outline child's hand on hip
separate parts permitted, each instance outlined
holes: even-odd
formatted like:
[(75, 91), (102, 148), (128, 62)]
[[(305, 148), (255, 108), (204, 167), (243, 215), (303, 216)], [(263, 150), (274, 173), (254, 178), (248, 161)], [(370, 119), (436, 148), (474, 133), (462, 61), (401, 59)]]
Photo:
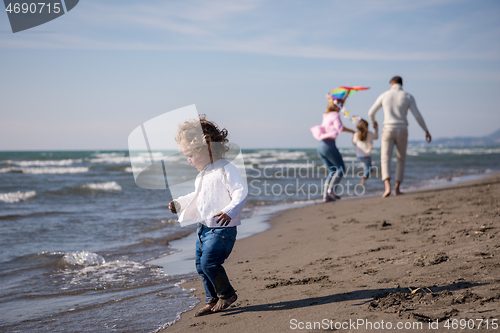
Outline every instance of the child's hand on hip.
[(217, 224), (219, 224), (219, 221), (221, 226), (227, 226), (231, 221), (231, 217), (224, 212), (220, 212), (214, 215), (214, 217), (218, 217), (218, 219), (216, 221)]

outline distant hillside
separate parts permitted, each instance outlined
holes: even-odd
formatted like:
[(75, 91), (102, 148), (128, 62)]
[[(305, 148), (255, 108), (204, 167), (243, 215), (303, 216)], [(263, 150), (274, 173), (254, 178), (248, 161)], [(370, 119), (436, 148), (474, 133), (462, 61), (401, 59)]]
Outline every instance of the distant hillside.
[[(434, 139), (429, 146), (451, 147), (467, 147), (490, 146), (500, 146), (500, 129), (489, 135), (481, 137), (465, 137), (445, 138)], [(425, 141), (409, 141), (409, 146), (415, 147), (416, 146), (428, 146)]]

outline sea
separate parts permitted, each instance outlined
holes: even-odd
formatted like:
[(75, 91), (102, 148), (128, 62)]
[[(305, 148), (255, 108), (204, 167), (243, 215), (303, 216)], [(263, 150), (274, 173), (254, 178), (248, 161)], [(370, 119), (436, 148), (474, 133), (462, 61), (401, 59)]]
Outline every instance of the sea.
[[(180, 227), (176, 215), (168, 211), (169, 196), (166, 190), (145, 189), (136, 185), (128, 151), (53, 151), (19, 152), (0, 152), (0, 332), (156, 332), (180, 319), (180, 314), (193, 308), (200, 301), (182, 286), (197, 277), (194, 266), (195, 225)], [(315, 149), (257, 149), (242, 151), (247, 175), (249, 196), (238, 238), (265, 231), (269, 226), (268, 220), (276, 211), (302, 205), (321, 204), (322, 187), (326, 176), (325, 169)], [(447, 147), (409, 147), (406, 162), (405, 180), (401, 190), (408, 191), (478, 178), (500, 171), (500, 147), (451, 148)], [(380, 177), (380, 149), (373, 150), (373, 176), (361, 187), (362, 165), (356, 160), (354, 148), (341, 148), (347, 171), (340, 188), (343, 200), (379, 195), (384, 191)]]

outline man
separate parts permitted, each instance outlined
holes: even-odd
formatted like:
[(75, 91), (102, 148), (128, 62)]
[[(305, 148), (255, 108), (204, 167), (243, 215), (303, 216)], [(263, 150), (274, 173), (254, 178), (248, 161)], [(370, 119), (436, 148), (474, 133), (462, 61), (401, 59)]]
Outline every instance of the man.
[(391, 79), (390, 83), (391, 89), (381, 94), (370, 109), (368, 114), (372, 122), (376, 125), (375, 116), (376, 112), (382, 107), (384, 111), (384, 118), (382, 135), (381, 140), (381, 163), (382, 179), (385, 184), (385, 192), (382, 197), (386, 197), (390, 195), (391, 191), (390, 179), (390, 163), (394, 145), (396, 145), (397, 153), (397, 158), (396, 179), (394, 195), (400, 195), (400, 185), (403, 180), (408, 136), (408, 123), (407, 119), (408, 109), (412, 112), (418, 123), (426, 133), (426, 139), (429, 144), (431, 141), (431, 136), (421, 115), (417, 108), (414, 97), (402, 89), (403, 82), (401, 77), (396, 76)]

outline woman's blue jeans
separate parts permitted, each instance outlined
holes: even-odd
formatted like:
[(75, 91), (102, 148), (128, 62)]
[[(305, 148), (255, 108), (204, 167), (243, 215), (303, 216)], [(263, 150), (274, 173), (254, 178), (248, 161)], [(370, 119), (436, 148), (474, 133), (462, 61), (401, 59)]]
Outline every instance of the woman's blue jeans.
[(372, 163), (371, 156), (367, 156), (363, 157), (357, 156), (357, 160), (363, 163), (364, 165), (364, 178), (369, 178), (371, 171)]
[(341, 155), (336, 146), (334, 139), (326, 139), (321, 141), (320, 140), (317, 150), (319, 155), (321, 159), (325, 165), (329, 173), (325, 185), (325, 190), (330, 191), (335, 190), (334, 188), (340, 181), (344, 174), (345, 166), (344, 162)]
[(210, 228), (202, 224), (198, 224), (196, 247), (196, 268), (198, 273), (201, 277), (204, 285), (206, 296), (206, 303), (216, 303), (219, 299), (227, 299), (232, 297), (236, 293), (231, 285), (224, 269), (222, 265), (232, 251), (236, 238), (236, 227), (230, 227)]

